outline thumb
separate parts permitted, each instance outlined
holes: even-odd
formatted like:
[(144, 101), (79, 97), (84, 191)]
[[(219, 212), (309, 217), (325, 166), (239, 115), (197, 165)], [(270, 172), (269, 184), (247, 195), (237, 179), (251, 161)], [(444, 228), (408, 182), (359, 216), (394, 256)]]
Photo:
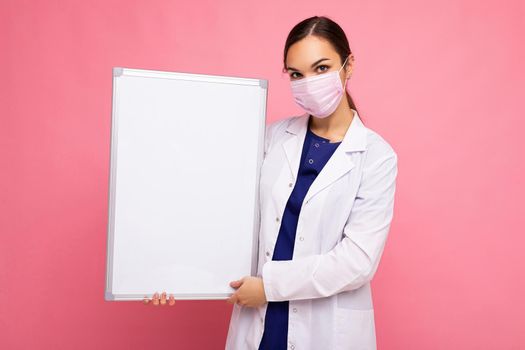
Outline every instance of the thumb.
[(230, 282), (230, 286), (234, 288), (237, 288), (241, 286), (243, 281), (243, 279), (239, 279), (241, 280), (237, 280)]

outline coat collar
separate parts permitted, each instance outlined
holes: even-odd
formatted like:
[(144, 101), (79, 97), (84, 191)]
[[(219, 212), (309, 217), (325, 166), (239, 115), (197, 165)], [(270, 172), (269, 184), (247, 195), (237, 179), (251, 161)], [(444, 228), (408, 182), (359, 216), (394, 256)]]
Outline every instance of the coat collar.
[[(350, 125), (341, 143), (337, 149), (341, 148), (345, 151), (364, 151), (366, 148), (366, 132), (365, 127), (360, 118), (356, 110), (352, 109), (354, 116)], [(298, 136), (304, 140), (304, 138), (308, 125), (309, 117), (309, 113), (304, 113), (291, 121), (287, 127), (286, 131)]]
[[(352, 169), (355, 165), (351, 158), (351, 152), (362, 151), (366, 150), (366, 128), (362, 122), (356, 110), (352, 109), (354, 116), (350, 125), (342, 141), (316, 178), (310, 187), (304, 199), (306, 203), (311, 197), (322, 189), (327, 186)], [(308, 126), (309, 114), (306, 113), (291, 120), (286, 129), (288, 136), (282, 144), (288, 163), (292, 179), (296, 180), (303, 146)]]

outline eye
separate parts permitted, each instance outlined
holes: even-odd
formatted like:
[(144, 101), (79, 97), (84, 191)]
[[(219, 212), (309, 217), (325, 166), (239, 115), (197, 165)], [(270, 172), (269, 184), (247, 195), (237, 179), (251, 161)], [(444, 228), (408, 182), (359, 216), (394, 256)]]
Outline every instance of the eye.
[[(315, 68), (320, 72), (324, 72), (328, 70), (329, 70), (330, 66), (324, 65), (320, 65)], [(293, 79), (297, 79), (301, 77), (302, 75), (300, 73), (296, 72), (292, 72), (290, 75), (291, 78)], [(325, 69), (320, 69), (323, 68)], [(297, 74), (299, 75), (294, 75)]]

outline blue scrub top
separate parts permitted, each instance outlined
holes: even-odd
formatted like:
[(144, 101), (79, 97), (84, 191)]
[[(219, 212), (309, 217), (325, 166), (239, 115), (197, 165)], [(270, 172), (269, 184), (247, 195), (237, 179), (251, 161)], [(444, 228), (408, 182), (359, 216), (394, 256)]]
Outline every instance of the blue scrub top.
[[(308, 126), (303, 146), (297, 180), (293, 190), (287, 202), (284, 212), (272, 260), (292, 260), (298, 219), (303, 200), (309, 188), (315, 179), (341, 142), (330, 143), (330, 140), (319, 136), (313, 133)], [(272, 350), (287, 349), (288, 321), (289, 301), (281, 301), (275, 302), (269, 301), (265, 317), (265, 327), (259, 350), (271, 349)]]

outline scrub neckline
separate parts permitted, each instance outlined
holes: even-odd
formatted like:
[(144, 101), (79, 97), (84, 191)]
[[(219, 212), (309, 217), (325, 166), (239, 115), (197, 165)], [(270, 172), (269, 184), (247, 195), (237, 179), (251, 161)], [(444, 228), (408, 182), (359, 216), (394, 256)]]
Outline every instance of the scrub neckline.
[(307, 130), (313, 137), (318, 139), (322, 141), (326, 141), (323, 143), (333, 144), (331, 145), (338, 144), (339, 144), (343, 141), (334, 142), (330, 142), (330, 140), (326, 138), (320, 136), (316, 134), (308, 127)]

